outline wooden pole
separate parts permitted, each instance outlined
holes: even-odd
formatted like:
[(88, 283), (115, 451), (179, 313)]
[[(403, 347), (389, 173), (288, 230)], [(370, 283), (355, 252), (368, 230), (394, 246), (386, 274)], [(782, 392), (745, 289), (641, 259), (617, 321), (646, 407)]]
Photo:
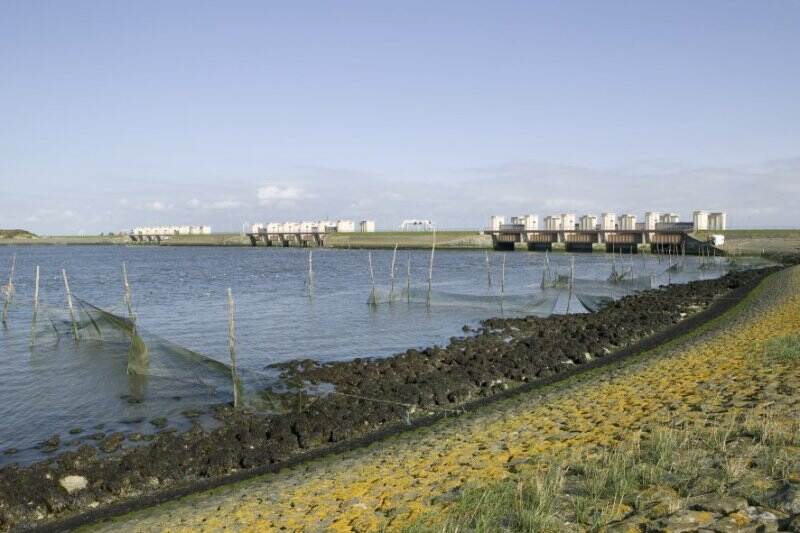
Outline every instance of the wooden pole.
[(434, 260), (436, 243), (436, 232), (434, 228), (433, 234), (433, 238), (431, 252), (429, 267), (428, 278), (427, 303), (429, 307), (431, 302), (432, 282), (432, 276)]
[(394, 295), (395, 270), (396, 257), (398, 246), (397, 242), (394, 247), (391, 264), (390, 271), (390, 283), (389, 302), (393, 301)]
[(128, 312), (128, 316), (133, 326), (134, 333), (136, 329), (136, 317), (132, 305), (132, 295), (128, 279), (127, 267), (125, 262), (122, 262), (122, 269), (123, 277), (124, 295), (125, 301)]
[(234, 404), (234, 408), (238, 409), (240, 404), (239, 389), (240, 387), (236, 364), (236, 349), (235, 326), (235, 306), (231, 288), (227, 288), (228, 312), (228, 340), (231, 365), (231, 375), (233, 388)]
[(62, 269), (62, 274), (65, 286), (66, 293), (67, 299), (67, 304), (69, 312), (74, 338), (77, 342), (78, 338), (78, 331), (76, 319), (73, 306), (71, 292), (68, 281), (67, 275), (65, 269)]
[(370, 276), (371, 284), (371, 291), (370, 302), (373, 306), (377, 304), (377, 300), (375, 284), (375, 279), (372, 258), (371, 252), (368, 252), (368, 260)]
[(31, 326), (31, 334), (30, 345), (31, 347), (35, 346), (36, 338), (36, 330), (37, 318), (39, 306), (39, 291), (40, 269), (38, 265), (36, 265), (35, 270), (34, 298), (33, 307), (33, 312)]
[(502, 255), (501, 282), (501, 298), (504, 294), (505, 276), (506, 257), (506, 255), (504, 252)]
[(485, 260), (487, 279), (487, 288), (490, 292), (492, 286), (491, 273), (490, 260), (489, 255), (487, 250), (485, 253)]
[(671, 258), (672, 244), (670, 244), (668, 250), (668, 285), (671, 284), (671, 274), (672, 262)]
[(12, 262), (8, 282), (5, 288), (5, 297), (3, 309), (2, 314), (2, 323), (4, 326), (7, 324), (9, 307), (14, 295), (14, 287), (13, 280), (15, 272), (16, 260), (16, 253), (12, 257)]
[(411, 269), (411, 256), (410, 251), (407, 256), (406, 288), (407, 298), (407, 302), (410, 303), (410, 291)]
[(308, 261), (308, 282), (307, 280), (308, 285), (309, 297), (313, 297), (314, 284), (313, 261), (313, 250), (309, 250)]
[(567, 306), (566, 313), (569, 314), (571, 301), (573, 297), (574, 273), (574, 257), (570, 257), (570, 275), (569, 290)]

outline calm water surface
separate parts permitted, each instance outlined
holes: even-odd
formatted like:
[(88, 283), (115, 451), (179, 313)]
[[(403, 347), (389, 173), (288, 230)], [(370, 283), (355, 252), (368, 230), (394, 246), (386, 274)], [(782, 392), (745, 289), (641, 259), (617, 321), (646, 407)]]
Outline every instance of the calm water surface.
[[(232, 288), (235, 300), (238, 364), (244, 371), (268, 376), (267, 365), (289, 359), (310, 358), (323, 361), (388, 356), (409, 348), (445, 344), (451, 336), (463, 335), (462, 327), (492, 316), (530, 314), (543, 308), (526, 307), (525, 302), (541, 293), (539, 286), (544, 265), (544, 254), (519, 252), (505, 254), (505, 280), (501, 282), (503, 254), (490, 251), (492, 286), (488, 284), (485, 251), (437, 251), (433, 272), (434, 304), (399, 299), (391, 304), (367, 305), (371, 289), (367, 250), (313, 250), (313, 296), (308, 291), (308, 250), (294, 249), (130, 246), (0, 246), (0, 285), (6, 282), (12, 255), (17, 254), (16, 290), (7, 327), (0, 330), (0, 453), (14, 447), (17, 453), (0, 455), (0, 464), (31, 461), (42, 456), (37, 444), (53, 434), (60, 434), (63, 448), (81, 442), (97, 431), (152, 432), (151, 418), (165, 415), (173, 426), (186, 427), (190, 422), (180, 412), (231, 399), (227, 390), (199, 388), (183, 381), (164, 379), (144, 392), (141, 402), (130, 402), (132, 383), (126, 372), (128, 343), (121, 339), (75, 341), (66, 336), (42, 335), (33, 349), (29, 347), (35, 265), (41, 268), (40, 296), (45, 317), (65, 317), (66, 301), (61, 269), (67, 270), (73, 295), (103, 309), (125, 316), (121, 264), (126, 262), (140, 330), (223, 362), (229, 362), (226, 290)], [(638, 277), (653, 274), (656, 285), (722, 275), (722, 268), (699, 269), (699, 258), (686, 258), (684, 270), (666, 275), (667, 261), (637, 256), (617, 259), (617, 266), (630, 266)], [(595, 280), (594, 293), (620, 297), (625, 291), (603, 283), (611, 271), (612, 259), (605, 254), (575, 255), (575, 279)], [(407, 265), (410, 260), (413, 294), (426, 293), (429, 251), (399, 252), (396, 259), (396, 285), (398, 292), (406, 286)], [(373, 269), (380, 296), (388, 293), (392, 251), (372, 251)], [(569, 269), (570, 254), (550, 255), (552, 265), (566, 275)], [(552, 310), (566, 311), (568, 292), (562, 290)], [(581, 307), (571, 300), (571, 312)], [(498, 298), (503, 285), (505, 299)]]

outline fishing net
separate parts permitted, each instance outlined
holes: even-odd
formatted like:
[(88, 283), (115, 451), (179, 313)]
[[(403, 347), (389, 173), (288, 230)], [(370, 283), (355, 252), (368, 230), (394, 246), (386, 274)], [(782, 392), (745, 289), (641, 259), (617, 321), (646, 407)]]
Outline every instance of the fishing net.
[[(53, 344), (75, 339), (76, 335), (79, 343), (101, 343), (103, 349), (92, 352), (96, 357), (115, 358), (119, 372), (127, 374), (130, 387), (130, 396), (135, 400), (175, 397), (227, 401), (233, 397), (233, 377), (230, 365), (166, 340), (139, 327), (129, 318), (102, 309), (73, 295), (73, 311), (42, 305), (32, 326), (31, 342), (40, 353)], [(268, 407), (259, 393), (269, 377), (250, 371), (237, 370), (237, 385), (240, 400), (256, 407)]]
[(596, 312), (614, 301), (612, 297), (608, 296), (600, 295), (584, 294), (575, 292), (575, 296), (587, 311), (592, 312)]
[(566, 291), (550, 289), (530, 294), (466, 294), (435, 290), (430, 290), (430, 296), (426, 287), (416, 287), (397, 289), (393, 291), (376, 288), (370, 292), (367, 303), (371, 305), (389, 304), (395, 302), (403, 303), (422, 304), (438, 307), (463, 307), (494, 310), (501, 308), (506, 311), (521, 312), (542, 316), (548, 316), (552, 313), (561, 294)]

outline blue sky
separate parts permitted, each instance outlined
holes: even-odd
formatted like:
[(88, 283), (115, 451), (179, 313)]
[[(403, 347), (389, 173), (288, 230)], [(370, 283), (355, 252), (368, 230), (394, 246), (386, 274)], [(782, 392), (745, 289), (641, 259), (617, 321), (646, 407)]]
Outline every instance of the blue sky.
[(386, 229), (406, 218), (432, 218), (442, 227), (482, 227), (490, 214), (664, 210), (727, 209), (732, 226), (800, 226), (800, 124), (800, 3), (796, 2), (317, 2), (20, 2), (0, 3), (0, 227), (25, 227), (41, 233), (97, 233), (141, 224), (206, 223), (219, 230), (240, 228), (242, 222), (330, 217), (373, 218)]

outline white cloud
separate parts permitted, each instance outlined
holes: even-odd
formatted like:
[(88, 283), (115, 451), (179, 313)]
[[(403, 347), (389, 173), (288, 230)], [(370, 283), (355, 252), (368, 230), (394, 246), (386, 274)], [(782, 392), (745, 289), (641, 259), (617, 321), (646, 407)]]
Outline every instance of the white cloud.
[(241, 202), (234, 200), (221, 200), (219, 201), (215, 201), (211, 203), (210, 207), (213, 209), (232, 209), (242, 206)]
[(187, 202), (187, 206), (194, 209), (201, 209), (224, 210), (233, 209), (243, 206), (241, 201), (230, 199), (220, 200), (209, 202), (200, 201), (198, 198), (193, 198)]
[(174, 208), (174, 204), (166, 204), (160, 200), (156, 200), (145, 205), (144, 208), (149, 210), (156, 211), (164, 211), (169, 210)]
[(300, 187), (292, 186), (283, 187), (275, 185), (269, 185), (258, 188), (257, 195), (258, 200), (261, 205), (268, 205), (280, 202), (291, 202), (302, 199), (308, 198), (312, 198), (313, 196)]

